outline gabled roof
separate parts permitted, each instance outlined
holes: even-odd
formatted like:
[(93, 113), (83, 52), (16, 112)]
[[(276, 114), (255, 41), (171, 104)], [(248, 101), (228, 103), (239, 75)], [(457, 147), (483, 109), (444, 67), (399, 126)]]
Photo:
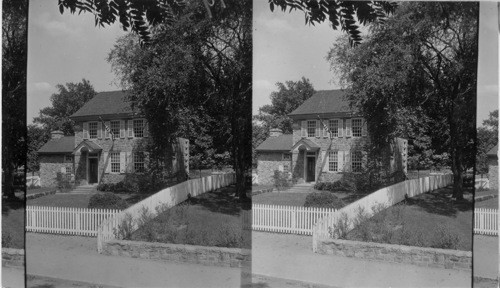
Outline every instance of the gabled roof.
[(72, 150), (73, 154), (74, 154), (79, 151), (86, 151), (92, 153), (96, 153), (102, 150), (102, 147), (92, 141), (88, 140), (83, 140), (77, 147)]
[(349, 106), (349, 102), (344, 99), (345, 92), (342, 90), (321, 90), (323, 91), (318, 91), (312, 96), (308, 99), (300, 106), (289, 114), (289, 116), (306, 115), (312, 114), (335, 113), (351, 113), (355, 112)]
[(498, 144), (491, 148), (487, 153), (487, 156), (497, 156), (498, 154), (497, 155), (498, 151)]
[(292, 150), (298, 149), (300, 146), (305, 147), (305, 150), (310, 151), (315, 151), (320, 149), (321, 147), (309, 139), (303, 138), (296, 143), (295, 143), (291, 149)]
[(69, 117), (73, 118), (77, 117), (96, 116), (100, 116), (122, 114), (131, 114), (135, 112), (131, 109), (130, 104), (126, 99), (127, 93), (123, 91), (112, 91), (108, 92), (103, 92), (99, 93), (95, 96), (76, 112)]
[(277, 136), (269, 137), (256, 148), (256, 151), (289, 151), (292, 146), (293, 143), (292, 134), (283, 134), (279, 136)]
[(70, 153), (73, 151), (75, 144), (75, 137), (73, 136), (65, 136), (58, 139), (52, 139), (50, 140), (41, 147), (38, 151), (38, 153), (43, 154), (63, 154)]

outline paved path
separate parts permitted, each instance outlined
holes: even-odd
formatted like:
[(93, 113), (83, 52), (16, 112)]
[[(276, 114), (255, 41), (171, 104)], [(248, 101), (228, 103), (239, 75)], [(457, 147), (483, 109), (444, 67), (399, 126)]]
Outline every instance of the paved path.
[(273, 277), (302, 281), (337, 287), (454, 287), (471, 287), (471, 272), (422, 267), (412, 265), (398, 264), (370, 261), (365, 261), (358, 259), (316, 254), (312, 252), (312, 237), (258, 232), (252, 231), (252, 273)]
[(1, 281), (2, 287), (6, 288), (10, 287), (12, 288), (25, 287), (25, 284), (24, 267), (2, 267)]
[(479, 277), (493, 279), (497, 279), (499, 272), (499, 265), (498, 261), (499, 253), (499, 240), (498, 236), (494, 236), (474, 235), (473, 262), (474, 276)]
[(31, 233), (27, 233), (27, 274), (91, 283), (122, 287), (239, 287), (241, 283), (241, 269), (217, 267), (169, 262), (154, 261), (124, 257), (104, 256), (97, 253), (94, 248), (95, 238), (47, 235)]

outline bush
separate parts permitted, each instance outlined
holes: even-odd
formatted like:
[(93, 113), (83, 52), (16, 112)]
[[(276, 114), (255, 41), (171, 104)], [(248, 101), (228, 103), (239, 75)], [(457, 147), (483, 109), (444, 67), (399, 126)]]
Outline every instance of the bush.
[(13, 247), (12, 246), (12, 235), (11, 237), (10, 233), (4, 231), (2, 234), (2, 247), (7, 248)]
[(339, 181), (329, 182), (318, 182), (315, 184), (314, 189), (319, 190), (324, 190), (334, 192), (356, 192), (356, 188), (354, 183), (350, 181), (342, 180), (337, 180)]
[(324, 190), (324, 188), (327, 182), (316, 182), (315, 186), (314, 184), (314, 189), (317, 190)]
[(442, 225), (440, 225), (437, 229), (436, 238), (435, 236), (434, 241), (431, 245), (431, 247), (435, 248), (448, 249), (454, 249), (454, 250), (458, 249), (458, 248), (460, 244), (460, 238), (456, 232)]
[(291, 182), (289, 179), (289, 173), (287, 172), (282, 172), (278, 170), (275, 170), (274, 173), (273, 177), (274, 183), (274, 187), (279, 191), (285, 190), (286, 189), (290, 187), (292, 183)]
[(343, 201), (337, 197), (333, 194), (328, 192), (321, 192), (317, 193), (312, 193), (308, 195), (307, 195), (304, 206), (307, 207), (332, 208), (337, 209), (341, 209), (344, 205)]
[(128, 205), (127, 205), (126, 201), (122, 199), (118, 196), (112, 193), (108, 192), (106, 193), (99, 193), (92, 196), (89, 200), (88, 208), (101, 209), (119, 209), (121, 210), (127, 208)]

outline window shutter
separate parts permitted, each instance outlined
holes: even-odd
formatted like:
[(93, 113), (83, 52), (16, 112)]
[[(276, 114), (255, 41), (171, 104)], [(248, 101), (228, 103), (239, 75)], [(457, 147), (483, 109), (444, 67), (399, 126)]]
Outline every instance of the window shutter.
[[(108, 121), (106, 122), (105, 123), (104, 131), (105, 137), (106, 138), (110, 138), (110, 134), (108, 130), (109, 129), (111, 129), (110, 122)], [(108, 129), (105, 128), (108, 127)]]
[(98, 139), (102, 139), (103, 137), (102, 128), (103, 130), (102, 123), (103, 122), (98, 122), (97, 129), (97, 137)]
[(126, 166), (125, 171), (129, 173), (132, 173), (133, 171), (133, 162), (132, 153), (133, 152), (130, 151), (126, 152)]
[(125, 122), (124, 120), (120, 120), (120, 138), (125, 138), (126, 133), (125, 126)]
[(362, 166), (363, 170), (366, 169), (367, 163), (367, 152), (365, 151), (360, 152), (362, 153)]
[(362, 126), (362, 136), (367, 136), (367, 124), (366, 120), (363, 119), (362, 122), (363, 123)]
[(110, 166), (111, 159), (108, 158), (108, 152), (103, 152), (104, 165), (104, 169), (105, 173), (108, 173), (109, 175), (111, 168), (110, 170), (111, 164)]
[(307, 132), (306, 127), (307, 123), (304, 119), (302, 122), (301, 120), (301, 137), (307, 137)]
[(88, 126), (88, 122), (84, 122), (83, 125), (83, 139), (89, 139)]
[(125, 152), (120, 152), (120, 173), (125, 173), (126, 163), (126, 156)]
[(146, 170), (149, 166), (149, 152), (143, 152), (144, 156), (144, 164)]
[(323, 164), (322, 171), (325, 172), (329, 171), (329, 166), (328, 151), (322, 151), (321, 154), (321, 158), (323, 162), (324, 160)]
[(144, 137), (149, 137), (149, 127), (148, 123), (144, 118), (143, 122), (144, 120)]
[(61, 167), (60, 172), (64, 174), (66, 173), (66, 167)]
[(321, 136), (320, 131), (320, 121), (318, 120), (316, 120), (316, 126), (315, 133), (315, 137), (319, 137)]
[(344, 160), (343, 162), (344, 158), (344, 151), (338, 151), (337, 153), (337, 157), (338, 161), (336, 162), (338, 162), (337, 169), (338, 172), (343, 172)]
[(133, 120), (128, 120), (127, 124), (128, 132), (128, 137), (130, 138), (134, 137), (133, 124)]
[(327, 125), (328, 129), (329, 127), (329, 120), (326, 120), (326, 124), (324, 121), (323, 125), (324, 124), (322, 128), (323, 128), (323, 137), (326, 138), (330, 135), (327, 134), (329, 134), (327, 130), (324, 125)]
[(338, 130), (338, 137), (343, 137), (343, 119), (339, 119), (337, 120)]
[(352, 171), (351, 166), (351, 158), (350, 151), (344, 151), (344, 166), (344, 171), (348, 172)]
[(345, 131), (346, 129), (345, 133), (346, 132), (345, 136), (347, 137), (351, 137), (352, 136), (351, 125), (352, 125), (351, 123), (351, 119), (346, 119), (346, 127)]

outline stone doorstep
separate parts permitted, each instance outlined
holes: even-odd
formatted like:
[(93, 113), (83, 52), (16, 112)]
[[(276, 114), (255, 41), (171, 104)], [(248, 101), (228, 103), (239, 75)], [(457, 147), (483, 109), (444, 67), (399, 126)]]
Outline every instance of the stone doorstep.
[[(469, 271), (472, 265), (472, 252), (466, 251), (441, 249), (437, 248), (418, 247), (401, 245), (384, 244), (380, 243), (345, 240), (335, 240), (331, 239), (322, 241), (324, 245), (317, 250), (322, 254), (329, 254), (346, 257), (365, 259), (371, 261), (378, 261), (396, 263), (403, 263), (412, 265), (450, 269), (464, 270)], [(354, 245), (360, 245), (362, 250), (353, 251)], [(396, 254), (403, 251), (403, 254)], [(333, 245), (337, 249), (332, 249)], [(426, 253), (424, 255), (420, 254), (422, 252)], [(468, 260), (463, 258), (468, 256)], [(345, 249), (346, 247), (352, 249)]]

